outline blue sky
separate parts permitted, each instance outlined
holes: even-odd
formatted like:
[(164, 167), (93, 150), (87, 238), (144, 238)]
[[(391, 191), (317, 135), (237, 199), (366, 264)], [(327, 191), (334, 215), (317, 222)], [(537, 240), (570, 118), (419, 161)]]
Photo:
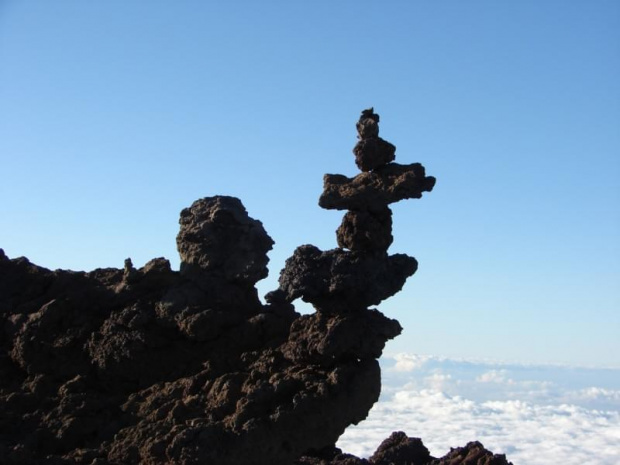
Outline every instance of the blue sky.
[(476, 1), (310, 2), (0, 1), (0, 245), (11, 258), (24, 255), (43, 267), (83, 270), (121, 265), (128, 256), (139, 267), (153, 257), (166, 256), (178, 268), (175, 240), (179, 211), (201, 197), (218, 194), (239, 196), (252, 217), (260, 219), (276, 243), (271, 255), (270, 276), (258, 285), (261, 295), (276, 287), (279, 271), (296, 246), (310, 242), (324, 249), (333, 248), (342, 213), (318, 208), (323, 173), (357, 174), (351, 149), (356, 141), (355, 123), (361, 110), (372, 105), (381, 116), (381, 135), (396, 145), (397, 163), (421, 162), (438, 181), (434, 192), (394, 207), (394, 243), (390, 251), (416, 256), (421, 266), (402, 292), (378, 307), (403, 325), (406, 331), (388, 346), (390, 350), (452, 356), (620, 367), (620, 4), (616, 1)]

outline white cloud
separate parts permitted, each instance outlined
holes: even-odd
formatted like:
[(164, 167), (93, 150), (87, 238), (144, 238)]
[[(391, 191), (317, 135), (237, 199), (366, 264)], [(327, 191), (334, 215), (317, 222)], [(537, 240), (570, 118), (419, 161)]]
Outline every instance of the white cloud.
[(477, 377), (475, 381), (486, 383), (511, 384), (516, 383), (511, 379), (507, 378), (507, 370), (490, 370)]
[(562, 463), (568, 465), (582, 465), (586, 463), (594, 465), (617, 465), (620, 455), (620, 413), (593, 411), (572, 405), (542, 406), (516, 400), (504, 401), (475, 402), (461, 397), (451, 397), (434, 390), (403, 390), (397, 392), (391, 399), (377, 404), (370, 414), (367, 420), (349, 430), (341, 437), (338, 446), (348, 452), (368, 457), (393, 430), (404, 430), (409, 436), (421, 437), (433, 455), (441, 456), (448, 452), (450, 447), (462, 446), (473, 440), (478, 440), (495, 453), (505, 453), (514, 464), (543, 465)]
[(410, 388), (419, 390), (428, 389), (436, 389), (454, 396), (458, 395), (480, 402), (491, 400), (523, 400), (535, 404), (554, 404), (570, 403), (590, 409), (607, 410), (620, 410), (620, 369), (598, 368), (584, 368), (556, 365), (519, 364), (504, 362), (459, 360), (422, 355), (398, 354), (382, 359), (384, 390), (384, 396), (393, 394), (394, 390), (406, 385)]
[(615, 401), (620, 401), (620, 390), (613, 390), (595, 387), (590, 387), (576, 392), (575, 394), (584, 398), (589, 399), (609, 399)]
[(424, 382), (426, 386), (431, 387), (432, 389), (440, 391), (452, 385), (453, 381), (452, 376), (441, 371), (437, 371), (432, 374), (424, 378)]
[(392, 369), (398, 372), (410, 372), (423, 367), (426, 362), (433, 359), (433, 356), (413, 354), (399, 353), (392, 357), (396, 362)]
[(343, 450), (364, 457), (371, 455), (382, 440), (395, 430), (404, 430), (409, 436), (420, 437), (435, 456), (443, 456), (451, 447), (462, 446), (473, 440), (478, 440), (495, 453), (504, 453), (516, 465), (580, 464), (613, 465), (620, 463), (620, 405), (620, 370), (613, 372), (559, 367), (481, 363), (418, 356), (400, 355), (384, 362), (388, 381), (381, 401), (376, 404), (365, 421), (347, 430), (338, 443)]

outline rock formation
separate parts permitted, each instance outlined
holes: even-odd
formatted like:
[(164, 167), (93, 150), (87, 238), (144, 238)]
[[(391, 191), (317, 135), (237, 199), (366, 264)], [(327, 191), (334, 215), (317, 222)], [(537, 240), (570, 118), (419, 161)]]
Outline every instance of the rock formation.
[[(282, 269), (278, 289), (266, 295), (266, 305), (259, 300), (254, 284), (267, 275), (267, 253), (274, 244), (260, 222), (250, 217), (238, 199), (222, 196), (201, 199), (182, 211), (177, 244), (181, 259), (180, 272), (171, 270), (168, 260), (158, 257), (137, 270), (128, 258), (123, 267), (81, 272), (44, 269), (23, 258), (9, 259), (0, 248), (0, 464), (87, 464), (94, 465), (157, 464), (277, 465), (306, 464), (507, 464), (505, 458), (491, 454), (475, 442), (440, 459), (432, 458), (420, 440), (395, 432), (368, 460), (341, 453), (334, 445), (347, 426), (362, 421), (379, 397), (381, 386), (378, 361), (386, 341), (400, 334), (400, 324), (370, 307), (397, 293), (418, 266), (414, 258), (401, 254), (390, 255), (392, 216), (388, 204), (404, 199), (418, 198), (435, 184), (420, 164), (402, 165), (393, 164), (395, 147), (378, 136), (379, 117), (371, 110), (364, 111), (357, 125), (360, 140), (353, 151), (362, 173), (352, 179), (326, 174), (321, 207), (347, 210), (337, 234), (338, 248), (324, 252), (311, 245), (300, 246)], [(313, 304), (317, 311), (311, 315), (299, 315), (292, 304), (297, 297)]]

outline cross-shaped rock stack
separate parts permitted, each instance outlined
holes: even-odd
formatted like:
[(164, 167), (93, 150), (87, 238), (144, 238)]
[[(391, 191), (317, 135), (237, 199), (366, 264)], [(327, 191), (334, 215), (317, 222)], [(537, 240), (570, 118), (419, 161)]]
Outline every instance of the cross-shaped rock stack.
[(288, 260), (280, 278), (280, 290), (289, 302), (299, 297), (306, 301), (312, 303), (318, 312), (341, 313), (364, 310), (393, 295), (401, 289), (406, 279), (417, 270), (417, 260), (404, 254), (388, 255), (387, 251), (392, 242), (392, 213), (388, 205), (404, 199), (420, 198), (423, 192), (432, 191), (436, 178), (425, 175), (425, 168), (419, 163), (403, 165), (392, 162), (395, 158), (395, 146), (379, 137), (379, 116), (371, 108), (363, 111), (356, 125), (359, 139), (353, 150), (356, 164), (363, 173), (351, 178), (341, 175), (327, 174), (324, 178), (324, 189), (318, 204), (325, 209), (348, 210), (337, 232), (338, 248), (324, 252), (311, 245), (300, 246)]

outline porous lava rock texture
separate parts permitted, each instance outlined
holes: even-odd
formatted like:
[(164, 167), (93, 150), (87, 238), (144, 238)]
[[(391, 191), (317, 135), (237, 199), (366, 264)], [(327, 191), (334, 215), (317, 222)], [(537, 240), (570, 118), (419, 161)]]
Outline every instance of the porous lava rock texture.
[[(417, 267), (416, 260), (403, 254), (390, 255), (392, 216), (387, 204), (406, 198), (416, 198), (433, 187), (434, 178), (426, 177), (420, 165), (394, 165), (394, 146), (378, 138), (378, 115), (366, 109), (357, 125), (360, 139), (354, 153), (363, 172), (351, 181), (327, 177), (321, 206), (348, 210), (337, 234), (338, 248), (324, 252), (308, 244), (297, 249), (281, 272), (279, 288), (266, 295), (266, 304), (260, 301), (254, 284), (267, 275), (268, 252), (274, 244), (259, 220), (251, 218), (238, 198), (219, 196), (200, 199), (181, 212), (177, 245), (181, 260), (180, 272), (172, 270), (167, 259), (156, 258), (137, 269), (128, 258), (121, 268), (108, 268), (85, 272), (45, 269), (23, 257), (9, 259), (0, 248), (0, 464), (98, 465), (161, 464), (268, 465), (317, 464), (503, 464), (478, 445), (453, 450), (445, 460), (431, 457), (421, 441), (396, 432), (367, 460), (344, 454), (334, 446), (346, 427), (364, 420), (382, 390), (378, 360), (387, 341), (402, 332), (399, 323), (371, 307), (398, 292)], [(314, 304), (315, 314), (299, 315), (292, 304), (298, 297)]]
[(506, 458), (504, 454), (494, 454), (486, 449), (480, 442), (470, 442), (466, 446), (453, 449), (447, 454), (440, 458), (433, 458), (427, 449), (419, 438), (410, 438), (403, 432), (395, 432), (385, 440), (381, 444), (371, 457), (367, 459), (360, 458), (344, 453), (338, 448), (334, 447), (316, 451), (311, 455), (307, 455), (294, 462), (294, 465), (512, 465)]
[(353, 149), (356, 164), (361, 171), (370, 171), (378, 167), (391, 162), (395, 159), (395, 146), (379, 137), (379, 115), (374, 113), (373, 108), (363, 111), (356, 125), (359, 141)]

